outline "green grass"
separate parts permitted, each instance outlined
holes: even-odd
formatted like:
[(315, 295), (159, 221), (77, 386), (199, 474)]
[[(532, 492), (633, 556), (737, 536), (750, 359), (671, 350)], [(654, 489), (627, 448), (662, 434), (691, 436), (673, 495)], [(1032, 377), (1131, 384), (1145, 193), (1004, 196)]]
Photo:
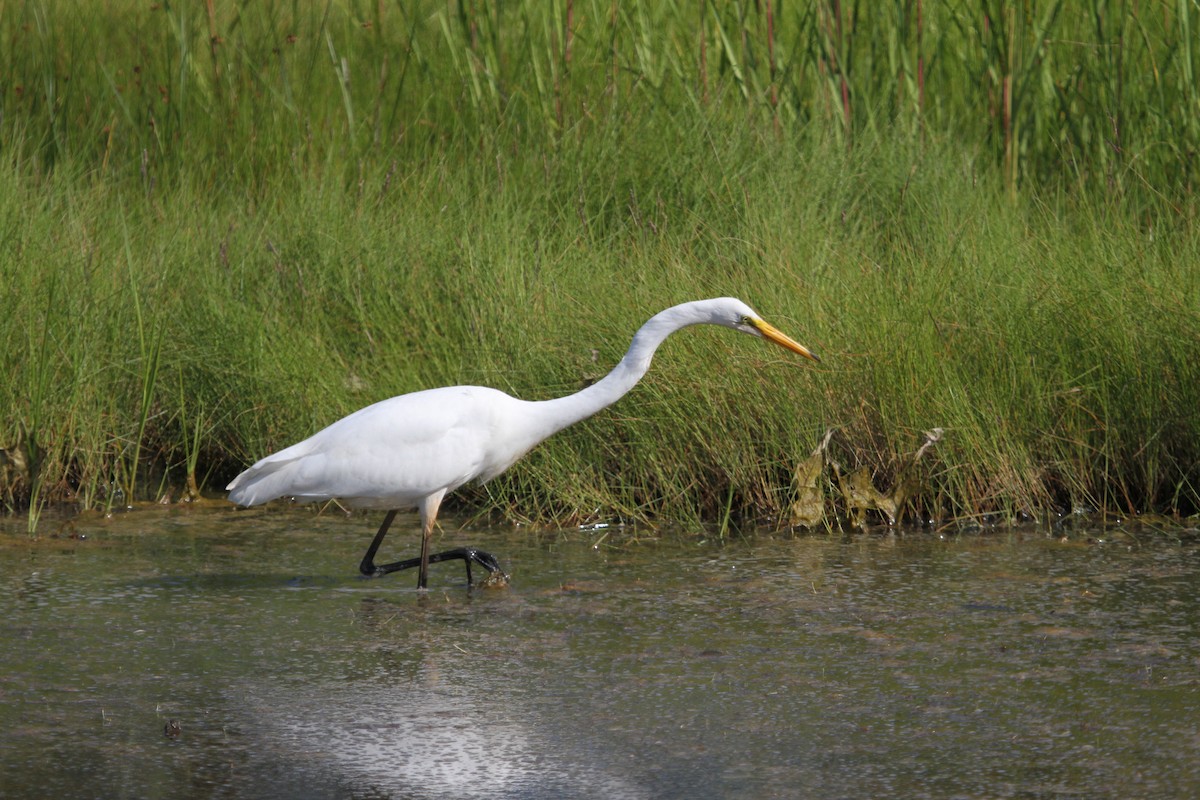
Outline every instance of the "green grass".
[[(516, 519), (786, 520), (794, 471), (831, 430), (824, 481), (866, 466), (881, 490), (915, 474), (908, 519), (1015, 519), (1075, 511), (1194, 513), (1200, 505), (1200, 240), (1196, 232), (1198, 127), (1194, 3), (1125, 7), (1102, 2), (867, 5), (863, 4), (558, 2), (389, 4), (225, 4), (211, 20), (202, 4), (131, 4), (84, 16), (58, 2), (0, 3), (0, 354), (8, 381), (0, 384), (0, 495), (11, 510), (67, 501), (91, 509), (200, 488), (215, 493), (245, 464), (367, 403), (401, 392), (450, 383), (483, 383), (532, 399), (574, 391), (615, 364), (640, 322), (666, 305), (703, 296), (737, 295), (825, 358), (818, 370), (763, 344), (708, 328), (669, 339), (644, 383), (615, 407), (551, 440), (490, 486), (460, 493), (461, 503)], [(935, 426), (946, 432), (914, 466), (912, 457)], [(832, 491), (829, 513), (847, 510)]]

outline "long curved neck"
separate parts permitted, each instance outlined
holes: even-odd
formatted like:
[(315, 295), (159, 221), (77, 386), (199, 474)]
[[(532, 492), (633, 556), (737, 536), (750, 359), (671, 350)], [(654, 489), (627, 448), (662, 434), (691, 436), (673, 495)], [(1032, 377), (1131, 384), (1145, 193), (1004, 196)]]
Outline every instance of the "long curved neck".
[(615, 402), (632, 389), (648, 371), (654, 354), (661, 343), (672, 333), (690, 325), (713, 322), (712, 315), (706, 308), (706, 300), (674, 306), (651, 317), (636, 333), (624, 357), (609, 374), (594, 384), (574, 394), (560, 398), (538, 402), (540, 419), (549, 428), (545, 433), (545, 437), (587, 418)]

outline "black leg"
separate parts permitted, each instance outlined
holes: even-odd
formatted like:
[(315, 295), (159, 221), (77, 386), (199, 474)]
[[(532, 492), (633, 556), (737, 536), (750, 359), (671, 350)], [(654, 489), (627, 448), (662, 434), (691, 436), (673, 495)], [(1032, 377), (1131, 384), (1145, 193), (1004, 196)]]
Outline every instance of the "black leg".
[[(468, 584), (472, 583), (471, 563), (473, 562), (487, 569), (492, 576), (497, 576), (507, 582), (507, 576), (502, 570), (497, 559), (491, 554), (474, 547), (464, 547), (431, 554), (427, 557), (429, 564), (453, 560), (462, 560), (466, 566)], [(413, 558), (375, 566), (371, 576), (380, 576), (394, 572), (419, 567), (421, 558)]]
[[(383, 522), (360, 564), (360, 572), (366, 577), (378, 577), (398, 571), (419, 567), (421, 563), (420, 557), (379, 565), (375, 564), (374, 558), (397, 512), (393, 510), (388, 512)], [(507, 583), (507, 575), (501, 570), (499, 562), (493, 555), (473, 547), (463, 547), (428, 555), (427, 562), (431, 564), (445, 561), (462, 559), (466, 567), (468, 585), (472, 585), (471, 563), (473, 562), (487, 569), (492, 577), (498, 576)]]
[(364, 575), (370, 577), (386, 574), (386, 571), (379, 571), (374, 562), (374, 558), (397, 512), (396, 510), (391, 510), (386, 515), (378, 531), (360, 564), (360, 572)]

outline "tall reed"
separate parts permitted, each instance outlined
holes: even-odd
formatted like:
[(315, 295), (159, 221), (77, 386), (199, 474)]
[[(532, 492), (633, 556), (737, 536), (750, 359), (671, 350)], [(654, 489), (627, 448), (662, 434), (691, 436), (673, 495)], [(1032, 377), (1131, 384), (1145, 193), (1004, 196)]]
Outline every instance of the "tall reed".
[(533, 518), (786, 519), (796, 470), (822, 441), (827, 489), (865, 467), (881, 490), (916, 481), (903, 509), (910, 518), (1008, 519), (1074, 509), (1195, 511), (1200, 483), (1195, 344), (1200, 338), (1195, 192), (1199, 144), (1193, 4), (1085, 2), (885, 3), (671, 2), (433, 0), (414, 4), (107, 4), (102, 13), (39, 2), (0, 5), (0, 330), (7, 383), (0, 385), (0, 484), (7, 507), (36, 509), (57, 500), (96, 508), (160, 494), (206, 476), (213, 491), (248, 461), (385, 395), (446, 383), (487, 383), (532, 398), (576, 390), (615, 363), (639, 323), (662, 306), (703, 295), (738, 294), (828, 357), (817, 372), (706, 331), (673, 338), (632, 398), (538, 450), (501, 481), (465, 495), (465, 502)]
[(74, 15), (49, 2), (10, 4), (0, 24), (5, 131), (25, 130), (23, 157), (51, 167), (64, 153), (115, 172), (203, 176), (196, 163), (223, 163), (221, 174), (252, 187), (272, 170), (298, 167), (323, 142), (337, 145), (343, 170), (376, 146), (418, 154), (440, 140), (476, 144), (500, 130), (521, 131), (522, 142), (551, 143), (569, 130), (579, 135), (610, 113), (655, 105), (667, 117), (692, 103), (744, 112), (798, 138), (834, 136), (848, 143), (868, 129), (954, 137), (995, 165), (1012, 191), (1048, 180), (1168, 200), (1195, 187), (1200, 136), (1194, 3), (1117, 3), (1101, 0), (863, 3), (859, 0), (785, 4), (733, 0), (692, 4), (574, 0), (504, 3), (429, 0), (415, 5), (357, 4), (108, 4), (104, 13)]

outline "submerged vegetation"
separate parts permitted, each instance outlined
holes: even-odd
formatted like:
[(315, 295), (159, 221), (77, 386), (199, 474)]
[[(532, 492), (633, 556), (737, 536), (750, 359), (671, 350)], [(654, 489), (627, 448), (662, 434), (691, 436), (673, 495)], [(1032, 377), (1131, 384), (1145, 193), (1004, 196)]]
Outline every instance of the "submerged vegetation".
[(735, 294), (824, 357), (818, 370), (707, 328), (672, 338), (642, 385), (615, 407), (549, 441), (492, 484), (459, 494), (459, 502), (514, 518), (585, 521), (652, 518), (830, 523), (840, 513), (927, 520), (1009, 520), (1078, 511), (1195, 513), (1200, 507), (1200, 7), (1193, 2), (769, 2), (631, 2), (572, 0), (274, 3), (109, 3), (81, 10), (70, 3), (0, 1), (0, 359), (0, 498), (9, 509), (28, 509), (32, 526), (49, 502), (104, 509), (134, 500), (217, 492), (247, 463), (377, 399), (427, 386), (479, 382), (534, 399), (575, 391), (613, 366), (643, 319), (675, 302)]

